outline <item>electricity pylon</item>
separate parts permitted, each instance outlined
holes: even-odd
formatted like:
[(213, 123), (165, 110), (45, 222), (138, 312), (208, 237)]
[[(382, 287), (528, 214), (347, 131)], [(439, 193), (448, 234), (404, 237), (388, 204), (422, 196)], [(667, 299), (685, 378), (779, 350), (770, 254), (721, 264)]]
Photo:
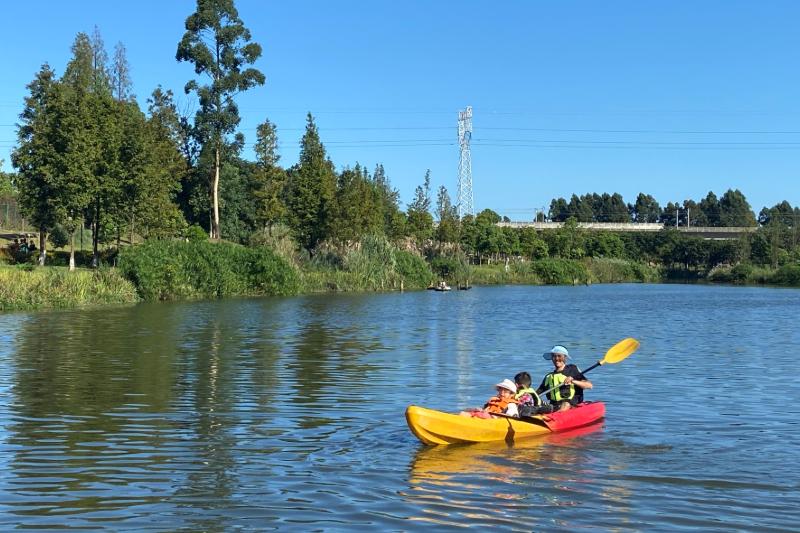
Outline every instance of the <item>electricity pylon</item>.
[(469, 105), (465, 111), (458, 111), (458, 130), (459, 146), (460, 150), (457, 207), (458, 216), (460, 220), (467, 214), (474, 215), (471, 163), (470, 143), (472, 135), (472, 109)]

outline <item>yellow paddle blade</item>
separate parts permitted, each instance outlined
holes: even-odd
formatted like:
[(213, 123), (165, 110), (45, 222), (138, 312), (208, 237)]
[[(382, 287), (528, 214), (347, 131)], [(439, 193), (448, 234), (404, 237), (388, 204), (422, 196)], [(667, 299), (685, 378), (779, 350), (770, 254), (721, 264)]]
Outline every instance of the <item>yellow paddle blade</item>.
[(622, 361), (638, 349), (639, 345), (638, 341), (632, 338), (627, 338), (609, 349), (605, 355), (603, 360), (599, 362), (600, 364), (615, 363)]

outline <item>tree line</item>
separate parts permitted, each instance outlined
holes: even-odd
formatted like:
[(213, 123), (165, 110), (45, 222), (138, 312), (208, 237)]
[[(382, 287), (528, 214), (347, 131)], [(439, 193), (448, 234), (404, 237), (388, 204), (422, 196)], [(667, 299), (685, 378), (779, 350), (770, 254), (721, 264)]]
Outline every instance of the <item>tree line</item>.
[(144, 110), (132, 90), (131, 70), (123, 43), (117, 43), (110, 58), (99, 31), (76, 35), (71, 58), (60, 76), (46, 63), (30, 82), (11, 160), (17, 174), (0, 175), (0, 194), (12, 190), (33, 226), (40, 230), (40, 264), (45, 264), (44, 241), (50, 232), (64, 233), (71, 246), (70, 267), (74, 265), (74, 232), (87, 225), (93, 229), (93, 266), (98, 266), (98, 245), (124, 239), (201, 236), (245, 244), (270, 241), (277, 229), (310, 253), (323, 242), (352, 242), (373, 234), (396, 242), (406, 237), (430, 255), (454, 250), (477, 260), (513, 256), (536, 258), (624, 257), (642, 261), (677, 262), (662, 254), (665, 245), (646, 236), (581, 232), (575, 222), (650, 222), (704, 226), (762, 226), (771, 249), (757, 244), (735, 257), (751, 257), (753, 248), (759, 261), (778, 262), (795, 251), (794, 230), (800, 210), (785, 201), (755, 215), (741, 191), (729, 190), (718, 199), (712, 192), (698, 202), (668, 203), (663, 209), (652, 196), (640, 193), (633, 204), (626, 204), (620, 194), (589, 194), (552, 200), (548, 217), (555, 221), (571, 221), (561, 230), (538, 234), (531, 228), (518, 230), (495, 225), (506, 218), (488, 209), (460, 219), (445, 186), (432, 190), (428, 171), (405, 209), (382, 164), (370, 169), (357, 163), (337, 168), (328, 155), (313, 116), (309, 112), (297, 162), (282, 165), (277, 126), (267, 118), (256, 127), (253, 161), (244, 158), (245, 137), (238, 129), (240, 118), (235, 96), (265, 83), (265, 75), (252, 66), (263, 53), (239, 17), (232, 0), (213, 2), (198, 0), (197, 11), (185, 19), (186, 32), (176, 48), (176, 61), (192, 63), (198, 78), (187, 81), (185, 92), (197, 98), (198, 112), (189, 115), (178, 107), (173, 93), (159, 86), (148, 96)]
[(580, 222), (616, 222), (659, 223), (669, 226), (751, 227), (768, 224), (772, 220), (777, 219), (789, 226), (796, 224), (800, 216), (800, 208), (791, 206), (786, 200), (770, 208), (764, 206), (757, 218), (744, 195), (740, 190), (729, 189), (719, 199), (712, 191), (698, 202), (690, 199), (681, 202), (669, 202), (663, 207), (649, 194), (640, 193), (634, 203), (626, 204), (618, 193), (601, 195), (593, 193), (580, 196), (573, 194), (569, 201), (562, 198), (552, 199), (548, 215), (550, 220), (561, 222), (572, 216)]

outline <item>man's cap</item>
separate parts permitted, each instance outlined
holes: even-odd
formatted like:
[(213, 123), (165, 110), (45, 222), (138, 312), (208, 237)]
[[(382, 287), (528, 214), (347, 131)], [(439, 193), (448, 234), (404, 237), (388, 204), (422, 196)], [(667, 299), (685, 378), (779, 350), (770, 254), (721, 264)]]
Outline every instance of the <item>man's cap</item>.
[(551, 350), (543, 354), (543, 358), (547, 360), (552, 360), (552, 354), (561, 354), (565, 355), (565, 358), (569, 358), (568, 350), (563, 346), (559, 345), (555, 345)]

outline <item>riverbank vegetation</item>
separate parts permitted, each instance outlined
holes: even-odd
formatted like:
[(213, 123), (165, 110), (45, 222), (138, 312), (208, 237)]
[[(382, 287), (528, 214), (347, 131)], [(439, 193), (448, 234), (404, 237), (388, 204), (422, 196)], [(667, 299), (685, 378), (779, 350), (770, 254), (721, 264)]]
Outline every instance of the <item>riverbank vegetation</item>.
[(63, 308), (133, 302), (138, 300), (135, 285), (120, 275), (116, 270), (106, 268), (95, 270), (81, 269), (71, 273), (65, 268), (37, 268), (32, 265), (21, 266), (0, 266), (0, 310), (34, 309), (41, 308)]
[[(405, 206), (381, 162), (369, 167), (355, 161), (333, 164), (312, 114), (307, 115), (298, 161), (282, 163), (277, 126), (265, 116), (255, 131), (252, 155), (248, 160), (235, 95), (265, 83), (263, 74), (251, 66), (262, 55), (231, 3), (190, 14), (183, 39), (176, 46), (176, 60), (191, 63), (201, 78), (187, 80), (186, 92), (197, 97), (198, 111), (183, 114), (170, 91), (157, 86), (143, 104), (135, 96), (124, 44), (117, 43), (111, 59), (98, 29), (77, 35), (62, 73), (45, 63), (28, 86), (11, 161), (16, 173), (0, 173), (0, 197), (19, 206), (24, 227), (37, 229), (38, 252), (5, 251), (0, 262), (75, 267), (119, 267), (113, 275), (127, 281), (121, 293), (147, 299), (169, 299), (352, 290), (395, 290), (425, 287), (438, 278), (457, 285), (514, 283), (569, 284), (658, 281), (662, 279), (703, 279), (714, 282), (799, 284), (793, 270), (800, 262), (796, 231), (800, 210), (784, 201), (756, 215), (739, 189), (661, 207), (652, 196), (642, 193), (627, 205), (619, 194), (594, 193), (552, 200), (548, 214), (538, 212), (537, 219), (564, 223), (559, 229), (512, 228), (501, 224), (511, 220), (489, 209), (460, 218), (446, 187), (432, 188), (429, 171)], [(67, 305), (58, 297), (68, 284), (93, 279), (88, 271), (66, 279), (58, 268), (50, 274), (11, 269), (19, 283), (5, 296), (17, 306)], [(738, 239), (713, 241), (679, 232), (674, 226), (734, 226), (746, 229)], [(663, 224), (662, 231), (638, 232), (586, 231), (581, 222), (630, 222)], [(31, 300), (28, 287), (42, 287), (49, 280), (56, 285), (54, 295)], [(117, 297), (99, 293), (91, 298), (75, 297), (75, 305)], [(83, 234), (91, 243), (91, 251), (82, 250)], [(208, 44), (222, 53), (209, 54)]]

